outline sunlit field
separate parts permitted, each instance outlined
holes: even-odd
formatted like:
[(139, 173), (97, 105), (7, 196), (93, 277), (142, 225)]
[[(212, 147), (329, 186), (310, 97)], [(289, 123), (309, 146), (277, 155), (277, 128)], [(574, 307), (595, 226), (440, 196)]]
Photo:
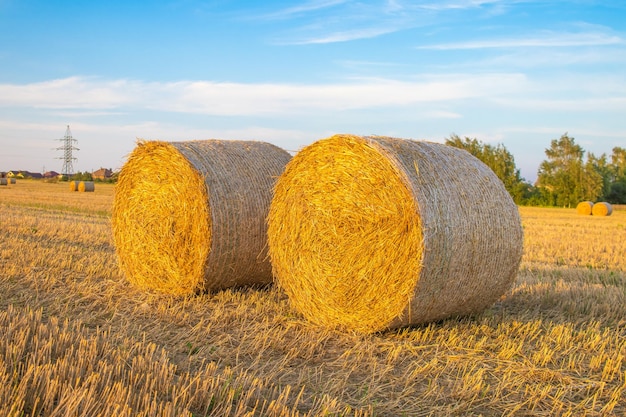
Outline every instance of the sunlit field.
[(115, 186), (97, 183), (94, 193), (71, 192), (67, 183), (53, 184), (25, 180), (0, 188), (0, 416), (306, 416), (626, 416), (626, 211), (615, 210), (610, 217), (579, 216), (574, 209), (521, 208), (525, 237), (524, 257), (515, 286), (496, 304), (481, 315), (368, 336), (340, 333), (312, 326), (290, 310), (287, 299), (276, 287), (234, 290), (183, 298), (138, 291), (127, 283), (118, 269), (109, 221)]

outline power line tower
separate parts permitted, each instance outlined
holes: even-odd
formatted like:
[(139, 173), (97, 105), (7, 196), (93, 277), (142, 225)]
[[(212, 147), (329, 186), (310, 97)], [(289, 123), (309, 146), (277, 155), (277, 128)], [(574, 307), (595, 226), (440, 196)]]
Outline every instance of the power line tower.
[(56, 159), (63, 159), (63, 166), (61, 174), (68, 177), (68, 180), (73, 174), (73, 161), (78, 158), (73, 157), (73, 152), (74, 150), (78, 151), (79, 149), (73, 145), (78, 141), (72, 137), (69, 124), (67, 127), (64, 137), (58, 140), (64, 144), (56, 150), (63, 150), (63, 156)]

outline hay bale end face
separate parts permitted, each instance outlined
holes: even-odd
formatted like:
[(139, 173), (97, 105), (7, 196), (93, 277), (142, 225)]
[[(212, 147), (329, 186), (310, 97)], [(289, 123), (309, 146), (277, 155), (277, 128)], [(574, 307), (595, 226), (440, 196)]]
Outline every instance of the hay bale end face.
[(80, 181), (77, 188), (77, 191), (82, 192), (94, 192), (95, 190), (95, 186), (94, 182), (90, 181)]
[(130, 281), (140, 287), (180, 295), (246, 285), (271, 283), (271, 267), (267, 253), (267, 232), (266, 219), (275, 181), (291, 157), (286, 151), (265, 142), (206, 140), (202, 141), (176, 142), (147, 141), (139, 143), (121, 170), (116, 188), (112, 218), (114, 240), (121, 267)]
[(576, 208), (577, 213), (581, 215), (591, 215), (592, 213), (592, 209), (594, 205), (594, 203), (590, 201), (583, 201), (578, 204)]
[(612, 214), (613, 210), (612, 206), (610, 203), (604, 202), (598, 202), (598, 203), (593, 204), (592, 215), (597, 216), (609, 216)]
[(305, 147), (290, 162), (277, 183), (268, 218), (269, 251), (277, 282), (286, 292), (293, 307), (315, 324), (360, 332), (371, 332), (481, 312), (504, 294), (514, 281), (522, 255), (523, 234), (518, 209), (498, 178), (487, 166), (465, 151), (441, 144), (380, 137), (337, 135)]
[(79, 183), (81, 181), (70, 181), (69, 183), (70, 191), (74, 192), (79, 190), (78, 189)]

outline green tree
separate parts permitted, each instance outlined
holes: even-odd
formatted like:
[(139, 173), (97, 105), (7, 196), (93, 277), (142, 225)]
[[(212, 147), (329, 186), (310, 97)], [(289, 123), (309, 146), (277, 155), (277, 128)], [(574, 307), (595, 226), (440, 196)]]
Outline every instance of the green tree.
[(450, 138), (446, 138), (445, 144), (451, 146), (464, 149), (490, 167), (502, 182), (516, 204), (523, 204), (525, 200), (529, 195), (532, 186), (521, 178), (519, 169), (516, 166), (513, 155), (501, 144), (494, 146), (489, 144), (485, 144), (475, 138), (470, 138), (466, 137), (462, 140), (457, 134), (452, 134)]
[(605, 153), (598, 157), (591, 153), (589, 153), (587, 157), (587, 162), (584, 168), (584, 178), (583, 185), (584, 195), (589, 197), (588, 200), (596, 201), (597, 200), (606, 200), (606, 197), (610, 192), (613, 174), (612, 173), (613, 169), (608, 162)]
[(582, 198), (582, 188), (579, 186), (582, 181), (582, 170), (584, 150), (580, 146), (575, 144), (575, 140), (565, 134), (559, 139), (552, 140), (550, 148), (546, 149), (545, 153), (548, 159), (543, 161), (540, 165), (538, 173), (538, 185), (548, 190), (551, 196), (550, 203), (553, 205), (570, 207), (577, 204)]
[(605, 198), (608, 202), (616, 204), (626, 204), (626, 148), (616, 147), (612, 151), (610, 168), (611, 178), (609, 189), (605, 196)]

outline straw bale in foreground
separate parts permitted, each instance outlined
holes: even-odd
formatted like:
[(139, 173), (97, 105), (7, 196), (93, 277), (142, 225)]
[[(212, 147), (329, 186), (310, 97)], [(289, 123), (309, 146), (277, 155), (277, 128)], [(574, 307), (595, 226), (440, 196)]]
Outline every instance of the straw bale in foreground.
[(95, 190), (95, 185), (93, 181), (80, 181), (78, 185), (77, 191), (82, 192), (94, 192)]
[(594, 205), (594, 203), (590, 201), (583, 201), (578, 204), (576, 208), (577, 213), (581, 215), (591, 215), (592, 213), (592, 209)]
[(337, 135), (305, 147), (291, 160), (277, 183), (268, 218), (269, 251), (276, 279), (287, 294), (293, 307), (315, 324), (360, 332), (370, 332), (481, 312), (502, 296), (514, 282), (522, 254), (523, 235), (518, 209), (498, 178), (487, 166), (464, 150), (440, 144), (381, 137), (365, 137)]
[(595, 216), (609, 216), (612, 214), (613, 210), (612, 206), (610, 203), (604, 202), (598, 202), (593, 205), (592, 214)]
[(286, 151), (265, 142), (207, 140), (203, 141), (174, 142), (148, 141), (139, 143), (122, 169), (116, 187), (112, 219), (115, 246), (121, 266), (129, 280), (138, 286), (172, 294), (187, 294), (253, 284), (264, 284), (272, 281), (271, 268), (267, 254), (267, 232), (266, 219), (275, 181), (291, 157)]

